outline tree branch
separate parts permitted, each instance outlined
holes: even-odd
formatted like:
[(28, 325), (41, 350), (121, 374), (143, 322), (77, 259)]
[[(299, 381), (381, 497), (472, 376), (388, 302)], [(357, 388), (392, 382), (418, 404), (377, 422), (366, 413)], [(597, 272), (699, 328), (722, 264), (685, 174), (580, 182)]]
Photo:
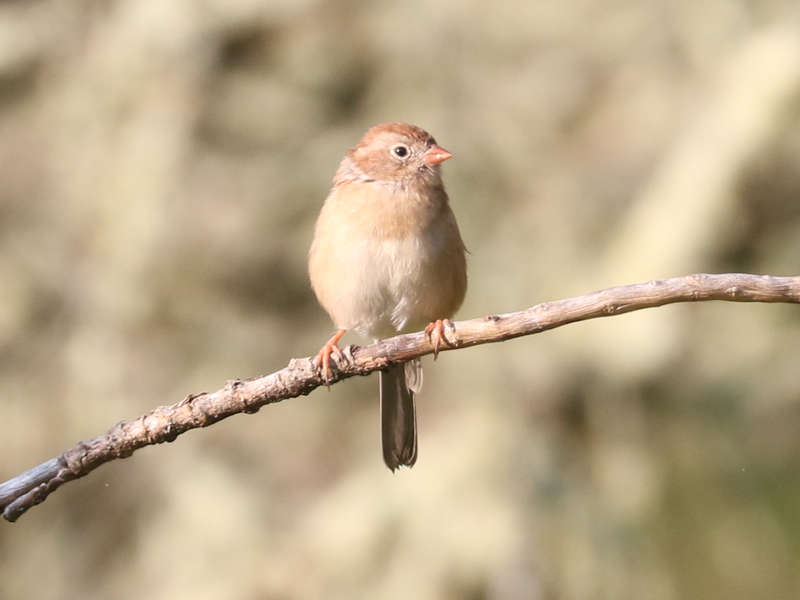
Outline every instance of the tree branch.
[[(264, 405), (306, 394), (326, 383), (315, 370), (309, 357), (290, 361), (287, 367), (257, 379), (228, 381), (223, 388), (212, 393), (191, 394), (176, 404), (158, 407), (134, 420), (120, 422), (103, 435), (77, 444), (60, 455), (11, 479), (0, 485), (0, 508), (5, 519), (12, 522), (68, 481), (81, 477), (108, 461), (127, 457), (143, 446), (173, 441), (179, 435), (191, 429), (208, 426), (234, 414), (256, 412)], [(496, 342), (537, 333), (578, 321), (614, 315), (673, 303), (716, 300), (743, 302), (800, 303), (800, 277), (779, 277), (744, 274), (694, 275), (612, 288), (577, 297), (539, 304), (522, 311), (456, 322), (452, 349)], [(397, 336), (365, 347), (349, 346), (344, 351), (344, 360), (339, 363), (329, 384), (357, 375), (365, 375), (388, 366), (432, 353), (432, 348), (422, 332)]]

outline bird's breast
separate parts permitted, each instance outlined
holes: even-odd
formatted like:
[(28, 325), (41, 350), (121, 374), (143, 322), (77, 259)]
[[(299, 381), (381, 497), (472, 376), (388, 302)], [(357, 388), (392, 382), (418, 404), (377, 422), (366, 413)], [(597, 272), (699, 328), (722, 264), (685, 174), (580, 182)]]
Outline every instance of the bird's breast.
[(426, 196), (415, 192), (398, 192), (374, 183), (351, 183), (334, 189), (326, 202), (317, 225), (317, 234), (311, 253), (312, 282), (319, 298), (340, 328), (356, 328), (371, 337), (383, 337), (433, 319), (452, 315), (463, 296), (463, 285), (449, 281), (453, 275), (464, 272), (464, 255), (463, 244), (443, 190), (439, 188)]

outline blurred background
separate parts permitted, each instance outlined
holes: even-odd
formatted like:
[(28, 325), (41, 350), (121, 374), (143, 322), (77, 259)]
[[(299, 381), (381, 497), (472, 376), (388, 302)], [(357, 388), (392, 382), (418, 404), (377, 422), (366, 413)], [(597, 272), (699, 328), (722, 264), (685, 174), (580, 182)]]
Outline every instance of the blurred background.
[[(123, 420), (235, 379), (263, 375), (316, 351), (333, 329), (307, 284), (306, 257), (314, 222), (340, 158), (371, 124), (402, 119), (429, 129), (456, 156), (444, 166), (445, 180), (469, 250), (470, 288), (459, 318), (513, 310), (614, 285), (699, 272), (800, 273), (800, 10), (795, 0), (665, 2), (636, 0), (484, 3), (189, 0), (33, 1), (0, 2), (0, 480), (6, 479)], [(566, 598), (795, 598), (800, 591), (800, 311), (797, 306), (707, 303), (679, 305), (580, 324), (516, 341), (443, 354), (435, 365), (426, 358), (426, 387), (419, 399), (420, 457), (414, 469), (391, 474), (381, 463), (376, 377), (353, 380), (185, 435), (173, 444), (147, 448), (66, 486), (14, 524), (0, 523), (0, 598), (222, 598)]]

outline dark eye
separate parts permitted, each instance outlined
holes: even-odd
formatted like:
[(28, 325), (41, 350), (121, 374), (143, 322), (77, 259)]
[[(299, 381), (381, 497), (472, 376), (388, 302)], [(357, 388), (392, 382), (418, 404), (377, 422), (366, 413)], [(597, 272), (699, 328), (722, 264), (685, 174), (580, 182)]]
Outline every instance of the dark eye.
[(392, 147), (391, 152), (396, 156), (400, 158), (404, 158), (408, 156), (409, 152), (409, 148), (403, 144), (399, 144)]

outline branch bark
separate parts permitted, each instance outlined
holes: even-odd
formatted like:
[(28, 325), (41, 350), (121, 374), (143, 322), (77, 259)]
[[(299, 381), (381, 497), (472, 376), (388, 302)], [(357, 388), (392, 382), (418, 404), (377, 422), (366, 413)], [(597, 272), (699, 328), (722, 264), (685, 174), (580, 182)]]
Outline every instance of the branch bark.
[[(388, 366), (432, 353), (433, 349), (422, 332), (397, 336), (365, 347), (349, 346), (344, 350), (344, 359), (337, 364), (331, 381), (325, 382), (314, 368), (309, 357), (291, 360), (286, 367), (269, 375), (250, 380), (230, 380), (223, 388), (211, 393), (191, 394), (176, 404), (158, 407), (134, 420), (120, 422), (103, 435), (78, 443), (58, 456), (0, 484), (0, 509), (4, 518), (12, 522), (68, 481), (84, 476), (107, 461), (130, 456), (134, 451), (145, 446), (172, 441), (187, 430), (208, 426), (237, 413), (256, 413), (262, 406), (286, 399), (308, 394), (320, 385), (331, 384), (356, 375), (365, 375)], [(800, 277), (779, 277), (744, 274), (697, 274), (663, 280), (610, 288), (577, 297), (542, 303), (521, 311), (456, 322), (451, 348), (444, 347), (442, 351), (507, 340), (552, 329), (574, 322), (624, 313), (673, 303), (717, 300), (741, 302), (800, 303)]]

